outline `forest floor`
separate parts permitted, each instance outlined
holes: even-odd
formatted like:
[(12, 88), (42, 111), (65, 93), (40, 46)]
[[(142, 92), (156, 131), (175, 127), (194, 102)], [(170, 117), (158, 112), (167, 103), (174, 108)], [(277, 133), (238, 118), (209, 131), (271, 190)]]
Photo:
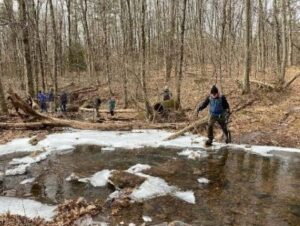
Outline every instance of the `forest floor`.
[[(267, 90), (251, 83), (251, 94), (242, 96), (240, 87), (236, 77), (222, 77), (222, 93), (226, 95), (231, 108), (246, 102), (252, 99), (256, 99), (254, 103), (246, 108), (232, 115), (231, 119), (230, 128), (232, 135), (232, 139), (234, 143), (239, 143), (269, 145), (289, 147), (300, 147), (300, 135), (299, 131), (300, 125), (300, 97), (299, 93), (300, 87), (300, 79), (296, 80), (288, 89), (281, 92)], [(209, 93), (211, 85), (214, 84), (215, 78), (208, 79), (200, 77), (199, 71), (193, 70), (186, 70), (182, 86), (182, 106), (186, 114), (186, 122), (190, 123), (196, 120), (193, 114), (196, 107)], [(155, 79), (149, 79), (148, 84), (149, 90), (149, 95), (153, 104), (159, 101), (161, 98), (160, 94), (164, 86), (164, 76), (163, 72), (154, 71)], [(52, 133), (52, 130), (46, 131), (14, 130), (0, 130), (0, 143), (5, 143), (17, 137), (26, 137), (38, 134), (43, 134)], [(62, 88), (68, 92), (88, 86), (87, 81), (83, 81), (71, 76), (66, 76), (60, 83)], [(79, 95), (78, 99), (93, 100), (94, 95), (100, 95), (101, 99), (106, 100), (109, 98), (108, 88), (103, 84), (97, 89), (90, 92), (85, 92)], [(68, 113), (65, 117), (75, 119), (92, 121), (92, 113), (80, 113)], [(275, 81), (275, 74), (267, 74), (263, 75), (257, 74), (254, 79), (261, 81), (272, 83)], [(122, 100), (123, 94), (121, 88), (116, 86), (113, 88), (118, 103), (117, 107), (122, 108)], [(294, 76), (300, 72), (300, 67), (292, 67), (287, 70), (286, 81), (288, 81)], [(173, 77), (170, 84), (171, 91), (175, 94), (175, 80)], [(128, 117), (132, 120), (143, 120), (134, 116), (124, 114), (122, 118)], [(9, 117), (9, 121), (13, 122), (19, 121), (18, 117)], [(199, 114), (199, 118), (204, 117), (208, 114), (206, 110)], [(113, 119), (105, 115), (105, 121), (112, 121)], [(203, 130), (199, 133), (205, 136), (207, 131)], [(216, 138), (220, 137), (221, 132), (216, 130), (217, 133)], [(6, 117), (0, 119), (3, 122), (8, 121)], [(134, 104), (130, 102), (130, 108), (134, 108)], [(106, 110), (106, 103), (101, 107)]]

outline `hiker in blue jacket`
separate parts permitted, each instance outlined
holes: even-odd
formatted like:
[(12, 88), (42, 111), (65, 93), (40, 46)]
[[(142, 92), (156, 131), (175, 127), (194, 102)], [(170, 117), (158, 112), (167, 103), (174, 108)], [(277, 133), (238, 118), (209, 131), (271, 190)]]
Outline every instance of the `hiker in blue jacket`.
[(46, 100), (47, 102), (47, 97), (44, 92), (40, 91), (39, 90), (37, 96), (38, 102), (42, 113), (43, 112), (47, 112), (47, 107)]
[(227, 101), (225, 96), (220, 94), (217, 87), (214, 84), (211, 89), (211, 94), (205, 100), (205, 101), (200, 104), (197, 109), (197, 114), (204, 109), (205, 109), (209, 104), (210, 108), (209, 110), (210, 114), (208, 125), (208, 139), (205, 144), (209, 146), (212, 145), (212, 144), (214, 136), (213, 135), (213, 127), (216, 121), (217, 122), (218, 122), (221, 127), (226, 138), (225, 143), (231, 143), (229, 133), (227, 127), (226, 121), (230, 111), (229, 105)]

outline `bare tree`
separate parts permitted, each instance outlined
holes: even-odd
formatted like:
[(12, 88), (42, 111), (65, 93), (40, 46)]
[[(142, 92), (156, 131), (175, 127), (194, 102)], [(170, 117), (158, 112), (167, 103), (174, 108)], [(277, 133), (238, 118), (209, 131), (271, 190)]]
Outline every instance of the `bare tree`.
[(183, 12), (183, 17), (181, 23), (181, 34), (180, 39), (181, 37), (180, 52), (179, 69), (179, 73), (178, 75), (176, 87), (177, 93), (176, 100), (179, 106), (181, 106), (181, 85), (183, 77), (183, 70), (184, 52), (184, 42), (185, 28), (186, 14), (187, 0), (184, 0), (182, 12)]
[(27, 9), (25, 0), (17, 0), (19, 1), (20, 9), (20, 15), (22, 26), (23, 43), (24, 47), (24, 52), (26, 65), (27, 77), (27, 92), (32, 96), (34, 96), (35, 92), (34, 91), (34, 82), (32, 70), (31, 50), (30, 46), (29, 37), (29, 23), (27, 13)]
[(57, 79), (58, 73), (58, 61), (59, 43), (57, 30), (55, 16), (54, 9), (53, 5), (52, 0), (49, 0), (50, 11), (52, 24), (52, 28), (54, 44), (54, 60), (53, 71), (53, 75), (54, 89), (56, 93), (58, 90), (58, 83)]
[(145, 32), (146, 20), (147, 0), (142, 0), (142, 7), (141, 11), (142, 15), (141, 32), (142, 44), (142, 63), (141, 82), (143, 92), (145, 109), (146, 110), (147, 118), (153, 117), (152, 116), (153, 114), (151, 106), (149, 101), (148, 96), (146, 81), (146, 36)]
[(243, 93), (249, 93), (250, 91), (250, 84), (249, 79), (251, 66), (250, 51), (250, 46), (251, 24), (251, 7), (250, 0), (245, 0), (245, 27), (246, 25), (245, 32), (245, 49), (244, 68), (244, 72), (243, 89)]

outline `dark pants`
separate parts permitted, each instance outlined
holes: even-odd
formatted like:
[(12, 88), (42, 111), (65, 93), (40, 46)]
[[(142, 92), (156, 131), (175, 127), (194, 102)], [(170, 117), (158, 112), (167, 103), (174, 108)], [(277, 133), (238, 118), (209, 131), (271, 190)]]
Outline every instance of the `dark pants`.
[(40, 104), (41, 112), (47, 112), (47, 106), (46, 102), (41, 102)]
[(114, 116), (114, 110), (110, 110), (111, 117), (112, 116)]
[(226, 122), (225, 118), (225, 114), (222, 114), (219, 116), (210, 115), (210, 116), (208, 124), (208, 139), (212, 141), (214, 137), (213, 132), (213, 128), (215, 123), (218, 122), (219, 126), (220, 125), (223, 132), (226, 137), (227, 141), (228, 139), (228, 131)]
[(66, 103), (61, 103), (61, 110), (62, 112), (66, 112), (67, 110), (66, 105), (68, 104)]

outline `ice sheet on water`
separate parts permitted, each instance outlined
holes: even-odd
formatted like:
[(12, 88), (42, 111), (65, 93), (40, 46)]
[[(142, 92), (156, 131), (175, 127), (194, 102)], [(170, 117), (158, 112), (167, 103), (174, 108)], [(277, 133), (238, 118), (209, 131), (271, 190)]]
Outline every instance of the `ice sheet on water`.
[[(206, 138), (188, 134), (185, 135), (172, 140), (165, 141), (164, 139), (171, 135), (171, 133), (163, 130), (134, 130), (129, 132), (107, 131), (72, 130), (67, 132), (51, 134), (34, 146), (29, 143), (29, 138), (16, 139), (6, 144), (0, 145), (0, 155), (8, 154), (16, 152), (30, 152), (34, 151), (45, 150), (50, 152), (54, 151), (61, 152), (74, 149), (78, 145), (96, 145), (104, 147), (115, 148), (130, 149), (148, 147), (152, 147), (156, 148), (158, 147), (182, 149), (186, 148), (191, 149), (206, 149), (205, 144)], [(300, 153), (300, 149), (263, 146), (252, 146), (248, 148), (247, 145), (236, 145), (232, 144), (228, 145), (219, 143), (215, 143), (209, 150), (215, 150), (227, 146), (227, 147), (243, 149), (250, 152), (268, 156), (272, 154), (271, 151), (279, 151), (296, 152)]]
[(195, 198), (194, 193), (193, 191), (187, 191), (181, 192), (183, 191), (177, 191), (179, 192), (175, 192), (174, 195), (176, 197), (187, 202), (191, 204), (195, 204), (196, 202)]
[(186, 149), (181, 152), (177, 154), (179, 155), (182, 156), (187, 156), (188, 159), (196, 160), (197, 159), (206, 158), (208, 155), (206, 151), (202, 150), (196, 150)]
[(35, 180), (35, 178), (29, 178), (27, 179), (26, 179), (20, 182), (20, 184), (24, 185), (25, 184), (33, 183)]
[(94, 174), (90, 179), (90, 183), (95, 187), (102, 187), (107, 185), (109, 178), (111, 174), (111, 171), (106, 169), (104, 170), (103, 170)]
[(15, 198), (7, 197), (0, 197), (0, 214), (4, 214), (8, 212), (12, 214), (20, 215), (22, 216), (26, 216), (30, 218), (40, 217), (49, 220), (54, 216), (56, 207), (57, 206), (53, 206), (45, 205), (36, 201), (32, 200)]
[(166, 182), (166, 181), (160, 178), (156, 177), (149, 176), (138, 188), (134, 190), (130, 196), (132, 200), (138, 201), (142, 201), (156, 197), (161, 196), (163, 196), (174, 192), (178, 189), (174, 186), (169, 186)]
[(51, 152), (43, 152), (38, 155), (34, 156), (28, 156), (21, 158), (16, 158), (12, 159), (12, 161), (8, 164), (13, 165), (26, 164), (30, 164), (37, 163), (46, 159), (50, 153)]
[(13, 168), (9, 169), (6, 170), (5, 173), (6, 176), (10, 176), (21, 175), (26, 173), (27, 169), (30, 165), (31, 164), (22, 164), (20, 165), (19, 165)]

